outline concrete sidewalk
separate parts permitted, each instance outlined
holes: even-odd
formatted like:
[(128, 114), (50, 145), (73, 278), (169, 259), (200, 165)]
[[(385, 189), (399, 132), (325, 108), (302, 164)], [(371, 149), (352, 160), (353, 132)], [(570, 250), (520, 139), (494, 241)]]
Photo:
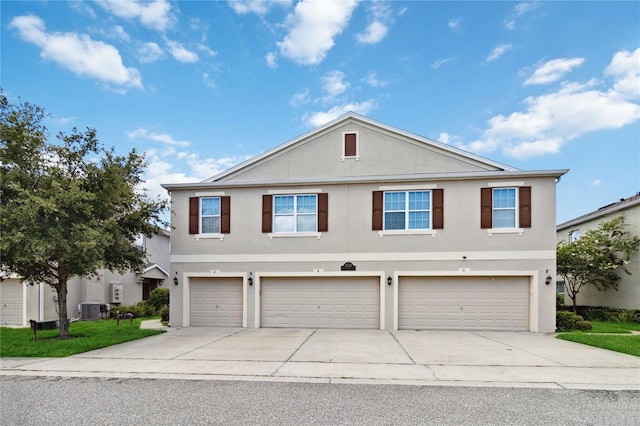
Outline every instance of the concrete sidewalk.
[[(339, 330), (309, 329), (236, 329), (194, 328), (172, 328), (163, 334), (65, 358), (1, 358), (0, 374), (7, 375), (225, 380), (294, 381), (328, 383), (396, 384), (430, 386), (480, 386), (631, 390), (640, 390), (640, 358), (561, 340), (547, 334), (503, 332)], [(147, 323), (144, 327), (157, 327), (157, 323)]]

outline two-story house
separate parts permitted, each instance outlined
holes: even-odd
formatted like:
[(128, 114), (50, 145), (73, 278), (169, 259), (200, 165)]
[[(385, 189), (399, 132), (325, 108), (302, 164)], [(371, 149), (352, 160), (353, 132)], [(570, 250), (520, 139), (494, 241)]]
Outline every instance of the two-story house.
[(171, 326), (285, 327), (322, 328), (513, 330), (548, 332), (555, 331), (555, 215), (556, 183), (567, 170), (522, 171), (407, 132), (358, 115), (350, 113), (200, 183), (165, 184), (172, 202), (171, 275)]

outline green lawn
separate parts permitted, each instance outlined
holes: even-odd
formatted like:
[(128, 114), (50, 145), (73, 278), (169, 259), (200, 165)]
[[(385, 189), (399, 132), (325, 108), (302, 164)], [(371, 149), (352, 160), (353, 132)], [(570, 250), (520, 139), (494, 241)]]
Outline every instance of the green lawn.
[(585, 344), (610, 350), (633, 355), (640, 357), (640, 335), (631, 335), (631, 330), (640, 331), (640, 324), (597, 321), (592, 321), (593, 330), (565, 332), (558, 334), (557, 338), (574, 342)]
[(131, 325), (128, 321), (121, 321), (118, 327), (114, 319), (108, 319), (93, 321), (79, 321), (71, 323), (69, 327), (70, 338), (65, 340), (58, 339), (59, 330), (38, 330), (36, 342), (32, 340), (32, 333), (30, 328), (0, 328), (0, 357), (64, 357), (158, 334), (164, 331), (156, 330), (140, 329), (141, 318), (136, 318)]

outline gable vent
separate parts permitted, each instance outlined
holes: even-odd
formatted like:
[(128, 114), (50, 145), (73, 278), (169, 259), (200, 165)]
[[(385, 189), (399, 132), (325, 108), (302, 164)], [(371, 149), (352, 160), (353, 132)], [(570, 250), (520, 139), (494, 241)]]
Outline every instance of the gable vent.
[(357, 137), (356, 133), (344, 133), (344, 157), (353, 157), (357, 156)]

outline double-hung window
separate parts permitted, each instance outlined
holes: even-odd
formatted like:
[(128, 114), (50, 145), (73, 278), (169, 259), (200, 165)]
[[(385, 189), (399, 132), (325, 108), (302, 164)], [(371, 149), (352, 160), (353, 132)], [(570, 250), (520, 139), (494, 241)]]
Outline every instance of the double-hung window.
[(204, 197), (200, 199), (200, 234), (220, 233), (220, 222), (221, 216), (220, 201), (220, 197)]
[(431, 191), (394, 191), (384, 193), (384, 230), (402, 230), (431, 229)]
[(516, 199), (516, 188), (494, 188), (492, 196), (493, 200), (492, 207), (492, 228), (517, 228), (516, 217), (516, 208), (517, 204)]
[(311, 194), (309, 195), (275, 195), (273, 198), (273, 229), (275, 233), (288, 233), (317, 232), (318, 214), (317, 194)]

